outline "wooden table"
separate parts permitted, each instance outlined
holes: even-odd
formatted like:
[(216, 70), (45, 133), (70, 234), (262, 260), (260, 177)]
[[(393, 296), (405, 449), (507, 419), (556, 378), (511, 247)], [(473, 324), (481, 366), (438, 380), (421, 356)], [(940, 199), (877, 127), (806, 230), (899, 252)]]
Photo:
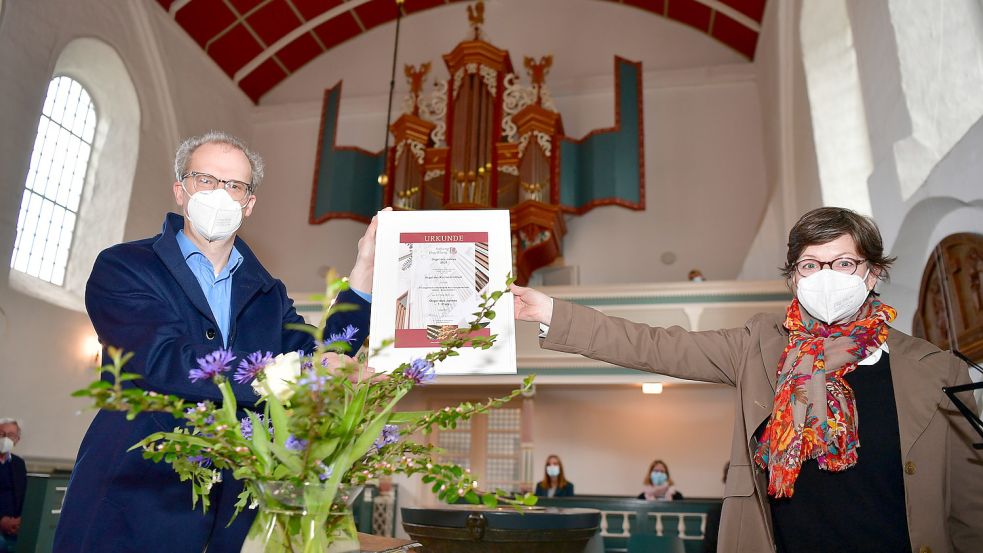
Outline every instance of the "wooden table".
[(362, 553), (391, 553), (407, 551), (412, 551), (421, 545), (417, 542), (410, 540), (400, 539), (373, 535), (362, 533), (358, 533), (359, 543)]

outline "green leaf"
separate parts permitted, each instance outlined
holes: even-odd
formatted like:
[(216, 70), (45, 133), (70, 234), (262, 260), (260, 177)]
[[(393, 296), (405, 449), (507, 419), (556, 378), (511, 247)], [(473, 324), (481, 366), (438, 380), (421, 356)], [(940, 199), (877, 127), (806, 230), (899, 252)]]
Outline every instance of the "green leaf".
[(415, 424), (431, 413), (428, 411), (406, 411), (402, 412), (395, 412), (390, 415), (388, 423), (392, 424), (400, 425), (409, 424)]
[[(270, 445), (267, 425), (261, 422), (257, 414), (251, 411), (247, 411), (253, 430), (251, 440), (253, 453), (256, 455), (262, 466), (264, 471), (268, 471), (272, 463), (272, 459), (270, 451)], [(241, 426), (240, 428), (240, 436), (241, 434)]]
[(237, 403), (232, 390), (230, 382), (227, 380), (223, 380), (219, 385), (223, 400), (222, 410), (226, 418), (226, 422), (239, 421), (236, 415)]
[(285, 447), (281, 444), (275, 442), (269, 445), (273, 453), (294, 476), (302, 476), (303, 464), (299, 456)]
[(315, 335), (317, 331), (316, 328), (306, 324), (293, 323), (289, 323), (284, 325), (284, 329), (304, 332), (311, 335)]
[(323, 460), (331, 456), (335, 451), (339, 442), (338, 438), (334, 438), (329, 440), (317, 442), (311, 450), (311, 455), (314, 459)]
[(283, 446), (289, 434), (286, 414), (283, 406), (273, 393), (269, 392), (265, 397), (266, 403), (269, 409), (269, 417), (273, 426), (274, 432), (274, 440), (277, 445)]
[(358, 305), (346, 303), (340, 303), (332, 306), (329, 312), (332, 314), (339, 312), (348, 312), (357, 311), (360, 309)]
[(484, 506), (490, 508), (495, 508), (498, 504), (498, 499), (496, 495), (491, 493), (487, 493), (482, 495), (481, 499)]

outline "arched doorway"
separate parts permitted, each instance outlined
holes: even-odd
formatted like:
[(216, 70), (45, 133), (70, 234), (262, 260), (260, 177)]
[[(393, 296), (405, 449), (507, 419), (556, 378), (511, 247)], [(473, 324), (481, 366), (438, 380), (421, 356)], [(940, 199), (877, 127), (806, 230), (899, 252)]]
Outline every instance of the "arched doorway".
[(919, 291), (918, 307), (913, 322), (913, 334), (929, 341), (943, 349), (954, 349), (979, 362), (983, 357), (983, 235), (972, 233), (958, 233), (946, 237), (933, 250), (924, 270)]

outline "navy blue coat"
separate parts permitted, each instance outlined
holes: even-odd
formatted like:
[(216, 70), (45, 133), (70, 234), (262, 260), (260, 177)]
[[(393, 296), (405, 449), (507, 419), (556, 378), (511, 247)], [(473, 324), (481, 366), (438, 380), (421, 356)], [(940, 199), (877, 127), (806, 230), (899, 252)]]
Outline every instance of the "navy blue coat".
[[(564, 486), (557, 488), (553, 497), (570, 497), (574, 496), (574, 485), (568, 481)], [(548, 487), (544, 486), (542, 480), (541, 482), (537, 482), (534, 494), (539, 497), (548, 497)]]
[[(27, 475), (25, 462), (17, 455), (11, 454), (8, 461), (11, 472), (11, 486), (9, 490), (3, 490), (2, 493), (10, 493), (9, 497), (5, 498), (11, 503), (12, 507), (9, 511), (0, 509), (0, 517), (20, 517), (22, 513), (22, 509), (26, 491), (27, 483)], [(3, 464), (0, 467), (6, 468)]]
[[(80, 447), (55, 537), (54, 552), (202, 552), (207, 544), (208, 553), (239, 552), (255, 512), (244, 510), (232, 525), (226, 528), (242, 486), (227, 473), (211, 492), (212, 505), (207, 513), (192, 508), (190, 483), (180, 481), (168, 464), (143, 459), (141, 451), (126, 450), (152, 432), (172, 430), (181, 423), (167, 414), (145, 413), (128, 422), (120, 412), (100, 411), (92, 422)], [(87, 311), (101, 342), (135, 353), (125, 369), (143, 376), (135, 385), (193, 401), (221, 399), (217, 388), (209, 381), (190, 382), (188, 372), (199, 358), (223, 346), (223, 341), (204, 294), (179, 249), (175, 233), (185, 225), (182, 216), (169, 213), (160, 236), (117, 245), (103, 251), (96, 260), (85, 291)], [(240, 359), (258, 350), (280, 353), (313, 349), (313, 339), (306, 333), (284, 329), (284, 324), (304, 322), (287, 296), (284, 284), (270, 275), (242, 240), (236, 237), (235, 246), (245, 259), (232, 277), (231, 312), (228, 345)], [(349, 323), (359, 328), (354, 344), (360, 344), (368, 334), (369, 304), (351, 291), (341, 294), (337, 301), (358, 305), (359, 310), (337, 314), (329, 320), (328, 332), (338, 332)], [(257, 397), (248, 384), (233, 384), (239, 405), (253, 405)]]

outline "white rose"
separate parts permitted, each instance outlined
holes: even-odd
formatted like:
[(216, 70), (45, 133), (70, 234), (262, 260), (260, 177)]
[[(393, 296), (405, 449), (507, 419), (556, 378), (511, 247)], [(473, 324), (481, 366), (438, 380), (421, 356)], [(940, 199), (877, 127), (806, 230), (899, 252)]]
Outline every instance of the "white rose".
[(273, 360), (264, 370), (265, 380), (254, 379), (251, 385), (260, 396), (266, 396), (270, 391), (281, 402), (288, 400), (294, 392), (289, 385), (296, 382), (301, 373), (301, 358), (298, 352), (294, 351), (277, 355)]

